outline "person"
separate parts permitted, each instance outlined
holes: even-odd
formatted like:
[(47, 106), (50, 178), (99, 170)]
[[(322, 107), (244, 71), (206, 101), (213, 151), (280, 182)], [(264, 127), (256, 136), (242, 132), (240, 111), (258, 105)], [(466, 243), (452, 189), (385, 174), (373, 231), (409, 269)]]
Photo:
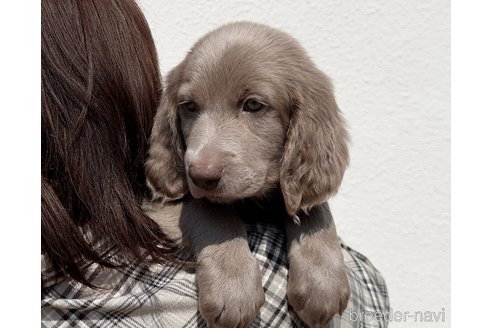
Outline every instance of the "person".
[[(133, 0), (42, 0), (42, 147), (41, 220), (42, 228), (41, 263), (41, 321), (43, 327), (81, 326), (86, 327), (206, 327), (197, 310), (197, 292), (194, 275), (182, 252), (143, 211), (140, 205), (150, 194), (145, 184), (144, 163), (153, 119), (162, 89), (155, 46), (144, 16)], [(288, 305), (286, 294), (288, 272), (284, 232), (277, 226), (267, 223), (248, 224), (248, 241), (261, 269), (266, 300), (252, 327), (305, 327)], [(342, 243), (351, 290), (348, 308), (341, 316), (336, 316), (331, 322), (331, 327), (386, 327), (387, 322), (366, 314), (386, 313), (389, 309), (388, 296), (384, 279), (367, 258)]]

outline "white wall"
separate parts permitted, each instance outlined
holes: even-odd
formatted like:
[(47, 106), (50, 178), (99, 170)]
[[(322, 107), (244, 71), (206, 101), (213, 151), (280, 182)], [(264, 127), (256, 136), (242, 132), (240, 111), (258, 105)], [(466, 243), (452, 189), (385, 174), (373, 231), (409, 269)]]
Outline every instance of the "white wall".
[[(332, 1), (271, 1), (265, 0), (243, 1), (139, 0), (149, 22), (156, 41), (162, 70), (166, 72), (180, 61), (199, 36), (224, 23), (239, 20), (251, 20), (277, 27), (295, 36), (305, 47), (319, 67), (333, 78), (338, 102), (349, 123), (352, 140), (350, 168), (346, 174), (341, 191), (331, 202), (340, 236), (351, 246), (368, 256), (385, 277), (389, 288), (391, 305), (394, 311), (439, 311), (446, 307), (446, 323), (421, 323), (428, 327), (449, 327), (450, 309), (450, 40), (450, 17), (448, 1), (407, 0), (373, 1), (340, 0)], [(390, 327), (413, 327), (421, 324), (393, 322)]]

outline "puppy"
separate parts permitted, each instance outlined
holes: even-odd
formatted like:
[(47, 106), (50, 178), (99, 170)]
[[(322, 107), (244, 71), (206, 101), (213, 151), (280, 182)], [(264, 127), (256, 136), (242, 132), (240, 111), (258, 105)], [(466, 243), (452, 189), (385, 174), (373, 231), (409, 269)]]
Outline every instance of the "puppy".
[(284, 218), (288, 243), (289, 272), (287, 296), (289, 302), (301, 319), (311, 327), (325, 326), (336, 313), (341, 314), (346, 307), (350, 292), (341, 250), (333, 221), (326, 200), (337, 192), (348, 163), (348, 136), (343, 118), (336, 103), (328, 77), (317, 68), (296, 40), (283, 32), (260, 24), (241, 22), (223, 26), (209, 33), (197, 42), (183, 61), (169, 73), (161, 105), (156, 116), (146, 168), (148, 181), (156, 197), (160, 196), (166, 201), (163, 206), (177, 200), (182, 203), (178, 220), (173, 221), (172, 215), (160, 215), (167, 209), (155, 206), (150, 213), (162, 228), (191, 247), (197, 259), (196, 279), (199, 291), (199, 310), (209, 326), (230, 327), (246, 327), (254, 320), (264, 300), (259, 268), (248, 247), (245, 228), (241, 217), (248, 213), (248, 206), (278, 209), (276, 216)]

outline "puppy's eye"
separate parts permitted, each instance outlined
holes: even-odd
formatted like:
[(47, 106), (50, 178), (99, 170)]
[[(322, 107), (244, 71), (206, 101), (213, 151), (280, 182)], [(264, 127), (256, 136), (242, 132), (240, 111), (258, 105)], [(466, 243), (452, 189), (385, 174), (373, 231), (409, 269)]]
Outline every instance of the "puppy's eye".
[(254, 99), (248, 99), (244, 104), (243, 110), (245, 111), (252, 112), (256, 112), (264, 108), (265, 106), (264, 104)]
[(192, 101), (188, 101), (188, 102), (183, 103), (179, 105), (181, 108), (189, 112), (196, 112), (198, 109), (198, 107), (196, 103)]

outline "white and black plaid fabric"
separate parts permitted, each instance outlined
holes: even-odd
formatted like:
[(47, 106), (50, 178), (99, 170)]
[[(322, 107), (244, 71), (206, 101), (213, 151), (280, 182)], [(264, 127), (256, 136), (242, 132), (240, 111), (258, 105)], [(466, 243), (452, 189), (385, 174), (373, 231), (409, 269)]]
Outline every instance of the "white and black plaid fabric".
[[(133, 327), (137, 328), (164, 327), (207, 327), (197, 310), (197, 291), (194, 274), (190, 270), (162, 265), (154, 265), (150, 267), (134, 265), (124, 269), (105, 269), (98, 265), (92, 265), (87, 272), (88, 280), (99, 286), (108, 286), (107, 289), (95, 290), (72, 281), (57, 282), (43, 288), (41, 304), (42, 318), (42, 327)], [(251, 327), (305, 327), (288, 304), (286, 294), (288, 267), (286, 255), (284, 234), (277, 226), (266, 224), (248, 225), (248, 236), (250, 247), (260, 266), (265, 294), (265, 302)], [(342, 243), (343, 251), (351, 288), (351, 297), (347, 309), (343, 314), (332, 319), (330, 327), (352, 328), (387, 327), (387, 322), (373, 314), (389, 312), (389, 302), (386, 286), (382, 277), (367, 258), (346, 246)], [(113, 256), (115, 252), (109, 251), (107, 257)]]

